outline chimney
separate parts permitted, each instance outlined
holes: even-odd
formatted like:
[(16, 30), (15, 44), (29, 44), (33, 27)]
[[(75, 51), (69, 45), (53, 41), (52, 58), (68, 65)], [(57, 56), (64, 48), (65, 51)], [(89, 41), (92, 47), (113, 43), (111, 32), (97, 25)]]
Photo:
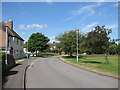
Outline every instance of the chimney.
[(10, 23), (9, 28), (13, 30), (13, 21), (11, 20), (9, 20)]

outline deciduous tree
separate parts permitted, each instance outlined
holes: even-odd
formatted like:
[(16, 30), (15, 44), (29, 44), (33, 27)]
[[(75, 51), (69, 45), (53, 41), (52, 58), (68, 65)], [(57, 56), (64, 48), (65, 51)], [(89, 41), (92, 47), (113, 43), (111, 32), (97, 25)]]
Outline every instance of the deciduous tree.
[(102, 54), (106, 53), (109, 46), (109, 40), (110, 38), (108, 36), (111, 32), (113, 30), (105, 28), (105, 26), (99, 27), (101, 26), (97, 26), (96, 25), (95, 30), (93, 30), (87, 34), (86, 41), (86, 43), (85, 43), (88, 50), (91, 50), (89, 51), (95, 54)]
[[(77, 48), (76, 49), (77, 45), (77, 37), (76, 30), (69, 30), (71, 31), (67, 31), (55, 38), (60, 41), (60, 45), (62, 46), (62, 50), (71, 55), (70, 56), (72, 56), (72, 54), (76, 52)], [(81, 37), (82, 39), (83, 35), (82, 33), (79, 33), (79, 41), (80, 41), (82, 42)], [(79, 44), (80, 44), (81, 43), (79, 43)]]
[(44, 52), (42, 51), (48, 48), (46, 47), (50, 46), (46, 43), (48, 43), (50, 39), (42, 34), (43, 33), (34, 33), (29, 37), (28, 44), (28, 50), (31, 52), (36, 52), (36, 57), (37, 55), (37, 51)]

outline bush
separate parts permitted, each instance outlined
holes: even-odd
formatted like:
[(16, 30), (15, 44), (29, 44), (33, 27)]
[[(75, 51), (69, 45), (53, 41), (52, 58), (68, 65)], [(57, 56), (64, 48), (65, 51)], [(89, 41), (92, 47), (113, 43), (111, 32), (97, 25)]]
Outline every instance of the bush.
[(118, 48), (118, 55), (120, 55), (120, 45)]
[(41, 53), (43, 54), (38, 54), (37, 57), (49, 56), (54, 56), (59, 54), (55, 53)]
[(6, 53), (4, 52), (2, 52), (2, 69), (5, 69), (6, 66), (5, 62), (6, 56), (5, 58)]
[(6, 56), (5, 52), (0, 51), (0, 67), (2, 67), (4, 69), (6, 67), (5, 60), (5, 54)]
[(2, 67), (2, 52), (0, 52), (0, 70)]

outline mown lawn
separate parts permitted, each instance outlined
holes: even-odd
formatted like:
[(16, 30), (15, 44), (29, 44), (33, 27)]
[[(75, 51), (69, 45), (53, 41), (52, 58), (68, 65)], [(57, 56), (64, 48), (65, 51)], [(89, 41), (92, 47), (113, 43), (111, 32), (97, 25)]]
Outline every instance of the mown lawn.
[(107, 73), (113, 75), (118, 76), (118, 56), (108, 56), (109, 64), (105, 64), (105, 57), (83, 57), (79, 58), (79, 62), (77, 62), (75, 57), (71, 58), (68, 56), (64, 56), (66, 57), (61, 57), (67, 61), (71, 62), (72, 63), (79, 64), (77, 65), (83, 66), (87, 68), (93, 69), (98, 71)]

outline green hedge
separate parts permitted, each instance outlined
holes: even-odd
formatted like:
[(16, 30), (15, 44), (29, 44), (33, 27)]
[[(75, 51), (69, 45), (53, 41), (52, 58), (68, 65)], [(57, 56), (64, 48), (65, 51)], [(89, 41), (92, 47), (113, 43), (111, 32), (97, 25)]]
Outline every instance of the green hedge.
[(0, 52), (0, 70), (2, 67), (2, 52)]
[(54, 56), (58, 53), (41, 53), (43, 54), (38, 54), (37, 57), (49, 56)]
[(3, 65), (1, 66), (0, 67), (2, 67), (3, 70), (6, 66), (5, 63), (5, 57), (6, 53), (5, 52), (1, 52), (0, 50), (0, 65)]

